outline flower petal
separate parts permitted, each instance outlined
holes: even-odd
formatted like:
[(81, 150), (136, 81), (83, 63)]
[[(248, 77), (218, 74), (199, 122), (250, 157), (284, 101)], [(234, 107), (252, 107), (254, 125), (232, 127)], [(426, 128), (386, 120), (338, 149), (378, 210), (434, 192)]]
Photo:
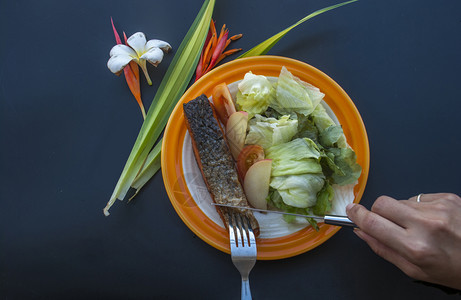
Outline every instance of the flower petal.
[(136, 53), (134, 50), (127, 46), (122, 44), (118, 44), (113, 47), (110, 52), (110, 56), (121, 55), (127, 55), (133, 57), (137, 57)]
[(170, 44), (164, 41), (156, 39), (151, 39), (153, 40), (149, 40), (146, 44), (146, 49), (147, 51), (155, 47), (159, 48), (164, 51), (167, 52), (171, 50), (172, 48)]
[(129, 46), (130, 46), (135, 50), (139, 57), (145, 52), (146, 48), (145, 49), (146, 43), (146, 37), (144, 33), (140, 32), (136, 32), (128, 38), (127, 42)]
[(133, 61), (133, 57), (126, 55), (120, 54), (122, 55), (112, 55), (107, 64), (109, 70), (115, 74), (119, 74), (127, 64), (129, 64), (132, 59)]
[(153, 48), (143, 54), (140, 58), (140, 60), (144, 60), (142, 59), (149, 61), (152, 65), (157, 66), (162, 60), (164, 55), (163, 51), (159, 48), (155, 48), (157, 47)]

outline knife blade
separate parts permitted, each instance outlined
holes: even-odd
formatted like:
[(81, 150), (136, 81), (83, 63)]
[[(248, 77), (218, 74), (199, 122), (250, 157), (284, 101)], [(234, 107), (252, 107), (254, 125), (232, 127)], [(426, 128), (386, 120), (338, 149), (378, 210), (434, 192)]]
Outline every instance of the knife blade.
[(301, 217), (311, 218), (321, 220), (326, 224), (338, 226), (352, 227), (356, 228), (359, 227), (346, 216), (330, 215), (326, 215), (322, 217), (320, 216), (291, 213), (279, 211), (266, 210), (249, 207), (237, 206), (225, 204), (210, 203), (215, 206), (232, 208), (248, 210), (252, 211), (268, 213), (272, 213), (286, 215)]

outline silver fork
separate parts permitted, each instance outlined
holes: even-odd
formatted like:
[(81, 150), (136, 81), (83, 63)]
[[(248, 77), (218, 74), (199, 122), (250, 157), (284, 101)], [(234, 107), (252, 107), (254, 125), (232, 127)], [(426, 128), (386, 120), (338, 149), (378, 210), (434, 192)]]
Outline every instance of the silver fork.
[(240, 214), (229, 211), (229, 232), (230, 238), (231, 258), (234, 265), (240, 272), (242, 279), (241, 299), (252, 299), (249, 282), (249, 274), (256, 262), (257, 249), (255, 236), (248, 218)]

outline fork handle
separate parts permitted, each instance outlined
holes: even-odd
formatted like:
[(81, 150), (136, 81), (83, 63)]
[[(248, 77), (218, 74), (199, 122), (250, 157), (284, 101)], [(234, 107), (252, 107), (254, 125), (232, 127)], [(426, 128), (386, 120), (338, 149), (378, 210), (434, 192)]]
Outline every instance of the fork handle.
[(248, 279), (246, 280), (242, 279), (241, 300), (252, 300), (252, 299), (250, 288), (249, 281)]

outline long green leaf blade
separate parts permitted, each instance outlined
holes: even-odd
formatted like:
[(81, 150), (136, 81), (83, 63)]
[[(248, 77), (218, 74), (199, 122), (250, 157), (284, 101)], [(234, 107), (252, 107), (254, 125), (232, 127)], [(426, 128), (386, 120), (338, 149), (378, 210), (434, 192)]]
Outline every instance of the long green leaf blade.
[(163, 130), (174, 107), (186, 89), (194, 73), (208, 30), (215, 2), (215, 0), (206, 0), (182, 42), (162, 81), (156, 94), (127, 161), (111, 197), (103, 211), (106, 216), (109, 215), (108, 209), (115, 203), (116, 199), (123, 200), (133, 181), (143, 166), (150, 151)]
[(160, 139), (155, 146), (151, 152), (150, 152), (142, 169), (133, 181), (131, 185), (132, 188), (136, 189), (135, 194), (129, 199), (131, 200), (138, 194), (141, 189), (155, 174), (161, 167), (161, 155), (162, 139)]
[(318, 15), (333, 9), (358, 1), (359, 0), (352, 0), (327, 7), (316, 11), (310, 14), (289, 27), (282, 31), (278, 33), (254, 47), (240, 56), (238, 57), (240, 58), (254, 56), (263, 55), (267, 53), (279, 40), (291, 30), (297, 26), (314, 17)]

